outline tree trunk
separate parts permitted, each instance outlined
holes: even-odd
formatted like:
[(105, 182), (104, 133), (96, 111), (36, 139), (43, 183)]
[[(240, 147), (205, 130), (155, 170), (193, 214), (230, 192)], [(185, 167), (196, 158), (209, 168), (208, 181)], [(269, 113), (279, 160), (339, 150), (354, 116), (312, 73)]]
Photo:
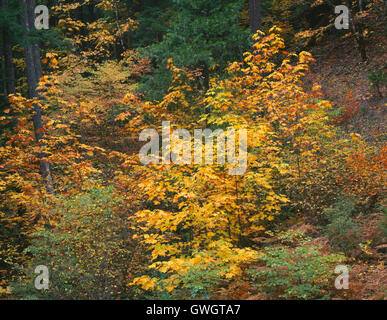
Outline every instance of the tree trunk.
[(88, 5), (89, 15), (90, 22), (96, 21), (95, 20), (95, 14), (94, 9), (95, 5), (94, 1), (90, 0)]
[(361, 58), (363, 62), (366, 62), (368, 59), (366, 48), (366, 40), (363, 34), (363, 30), (364, 30), (362, 23), (358, 25), (353, 27), (353, 32), (355, 39), (357, 43), (358, 48)]
[(203, 73), (204, 79), (204, 85), (205, 91), (208, 91), (209, 89), (210, 75), (209, 68), (206, 64), (204, 67)]
[(261, 19), (262, 21), (261, 11), (260, 0), (249, 0), (249, 16), (251, 33), (255, 34), (257, 31), (261, 29)]
[[(9, 29), (5, 26), (3, 29), (3, 46), (5, 65), (5, 87), (7, 95), (15, 93), (15, 73), (13, 61), (12, 46), (12, 42)], [(8, 11), (8, 0), (1, 0), (1, 5), (3, 10)]]
[[(24, 47), (26, 67), (29, 99), (39, 98), (39, 93), (37, 89), (40, 77), (42, 76), (40, 57), (40, 49), (38, 44), (33, 44), (28, 41), (25, 41)], [(27, 32), (30, 32), (34, 26), (34, 18), (35, 0), (18, 0), (22, 10), (21, 21)], [(44, 152), (38, 153), (41, 174), (48, 192), (53, 194), (53, 183), (50, 171), (50, 164), (44, 159), (48, 155)], [(40, 106), (35, 102), (33, 112), (33, 121), (35, 137), (38, 143), (41, 143), (43, 149), (45, 144), (42, 144), (43, 135), (43, 129), (42, 114)]]
[[(350, 22), (351, 29), (350, 29), (352, 34), (355, 39), (362, 61), (365, 62), (368, 60), (367, 52), (366, 48), (367, 42), (363, 34), (364, 28), (363, 24), (358, 22), (357, 24), (353, 18)], [(346, 0), (346, 4), (350, 11), (351, 12), (355, 10), (354, 8), (353, 10), (352, 2), (348, 0)], [(363, 2), (359, 1), (359, 8), (358, 8), (361, 13), (362, 10), (362, 3)]]
[(119, 35), (120, 43), (122, 48), (122, 52), (121, 53), (125, 51), (125, 47), (123, 37), (122, 31), (120, 26), (119, 21), (118, 7), (117, 0), (114, 0), (115, 14), (115, 18), (117, 29)]

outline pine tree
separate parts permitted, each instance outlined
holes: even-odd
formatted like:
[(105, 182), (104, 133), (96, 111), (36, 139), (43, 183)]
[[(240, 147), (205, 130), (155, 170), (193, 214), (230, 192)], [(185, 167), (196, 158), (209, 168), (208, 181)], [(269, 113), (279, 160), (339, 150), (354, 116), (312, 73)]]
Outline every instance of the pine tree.
[[(171, 21), (170, 26), (163, 41), (152, 46), (149, 51), (151, 56), (160, 67), (165, 66), (169, 58), (173, 59), (175, 65), (179, 67), (186, 67), (191, 70), (199, 70), (201, 75), (198, 79), (198, 87), (205, 91), (209, 88), (209, 84), (210, 78), (213, 73), (222, 69), (229, 62), (240, 56), (246, 48), (248, 44), (248, 32), (239, 26), (240, 14), (242, 6), (242, 2), (238, 0), (228, 0), (224, 1), (220, 0), (209, 1), (203, 0), (173, 0), (177, 13), (175, 19)], [(154, 82), (154, 87), (165, 87), (165, 85), (156, 79)]]

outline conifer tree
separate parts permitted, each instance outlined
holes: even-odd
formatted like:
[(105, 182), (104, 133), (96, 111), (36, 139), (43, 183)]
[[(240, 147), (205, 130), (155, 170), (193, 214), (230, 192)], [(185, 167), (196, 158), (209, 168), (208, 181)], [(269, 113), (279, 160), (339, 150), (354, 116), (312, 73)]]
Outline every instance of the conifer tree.
[[(240, 14), (242, 6), (242, 1), (236, 0), (228, 0), (224, 1), (220, 0), (209, 1), (203, 0), (174, 0), (175, 9), (177, 13), (175, 18), (171, 21), (170, 26), (162, 42), (153, 45), (150, 49), (150, 55), (156, 62), (158, 66), (165, 66), (169, 58), (173, 59), (175, 65), (179, 67), (185, 67), (191, 70), (198, 70), (200, 74), (197, 84), (199, 88), (205, 91), (209, 88), (209, 81), (212, 74), (223, 69), (227, 63), (242, 55), (248, 44), (248, 32), (239, 26)], [(154, 87), (167, 86), (159, 81), (154, 81)]]

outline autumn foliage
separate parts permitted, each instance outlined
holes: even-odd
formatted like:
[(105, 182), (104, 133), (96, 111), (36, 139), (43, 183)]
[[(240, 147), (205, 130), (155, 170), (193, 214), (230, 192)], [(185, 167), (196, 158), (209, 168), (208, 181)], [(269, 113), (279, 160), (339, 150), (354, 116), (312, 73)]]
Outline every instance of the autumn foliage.
[[(19, 94), (9, 95), (9, 108), (2, 113), (0, 125), (9, 128), (2, 135), (5, 142), (0, 148), (0, 226), (9, 236), (0, 238), (1, 271), (9, 278), (1, 284), (10, 289), (15, 297), (96, 299), (147, 298), (211, 298), (229, 294), (235, 284), (253, 295), (266, 298), (328, 298), (336, 294), (332, 285), (334, 267), (348, 258), (327, 244), (314, 243), (316, 232), (287, 230), (300, 225), (325, 227), (329, 224), (326, 211), (344, 196), (356, 200), (353, 219), (372, 212), (382, 203), (385, 191), (386, 147), (370, 145), (357, 134), (348, 134), (332, 120), (332, 103), (325, 99), (320, 84), (313, 84), (311, 90), (306, 89), (304, 78), (315, 59), (306, 51), (295, 53), (287, 52), (278, 27), (254, 35), (252, 49), (244, 53), (241, 60), (230, 63), (222, 76), (211, 75), (207, 92), (196, 85), (200, 72), (195, 68), (178, 66), (169, 58), (167, 67), (172, 80), (168, 91), (160, 101), (148, 101), (136, 90), (138, 78), (150, 70), (149, 61), (134, 50), (122, 49), (120, 61), (113, 60), (112, 48), (138, 24), (130, 18), (116, 26), (114, 19), (81, 23), (65, 14), (82, 4), (75, 2), (71, 4), (58, 4), (58, 26), (65, 36), (71, 37), (82, 54), (48, 53), (42, 62), (50, 66), (50, 72), (39, 80), (39, 98), (28, 99)], [(152, 164), (145, 166), (139, 160), (139, 132), (150, 127), (160, 131), (162, 121), (170, 121), (174, 128), (199, 129), (245, 129), (247, 133), (247, 172), (242, 175), (229, 175), (230, 164), (201, 164)], [(43, 264), (53, 269), (51, 290), (40, 292), (32, 287), (33, 266)], [(31, 115), (37, 103), (43, 111), (43, 140), (36, 140)], [(40, 160), (50, 164), (54, 192), (50, 192), (39, 171)], [(98, 1), (99, 9), (115, 14), (114, 1)], [(292, 280), (293, 271), (303, 280), (302, 285)], [(380, 235), (375, 235), (374, 243), (382, 243)], [(24, 238), (23, 243), (17, 240), (17, 233)]]

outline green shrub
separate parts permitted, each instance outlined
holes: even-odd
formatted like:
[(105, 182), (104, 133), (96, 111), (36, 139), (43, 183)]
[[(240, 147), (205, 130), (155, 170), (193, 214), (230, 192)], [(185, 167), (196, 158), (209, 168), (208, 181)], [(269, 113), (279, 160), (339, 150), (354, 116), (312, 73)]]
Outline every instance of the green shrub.
[(380, 233), (381, 231), (383, 237), (387, 238), (387, 208), (385, 207), (381, 207), (381, 209), (383, 212), (383, 216), (379, 224), (379, 225)]
[(331, 207), (324, 211), (329, 223), (326, 227), (326, 232), (334, 249), (343, 251), (346, 255), (351, 255), (358, 248), (359, 240), (359, 227), (352, 217), (352, 216), (355, 211), (356, 202), (351, 199), (343, 199), (345, 198), (339, 200)]
[(334, 271), (335, 267), (345, 260), (345, 256), (341, 254), (323, 254), (320, 247), (312, 245), (306, 240), (302, 244), (294, 248), (283, 246), (278, 246), (264, 249), (265, 256), (261, 259), (265, 264), (265, 270), (253, 270), (249, 272), (255, 285), (273, 299), (330, 299), (329, 293), (334, 286), (334, 280), (335, 276)]
[(384, 68), (381, 68), (377, 70), (372, 72), (368, 75), (368, 77), (373, 86), (374, 86), (381, 97), (382, 97), (382, 92), (381, 94), (380, 88), (387, 85), (387, 73), (382, 69)]
[[(121, 201), (114, 193), (113, 187), (94, 187), (87, 191), (69, 198), (58, 197), (54, 211), (52, 216), (61, 217), (55, 227), (35, 232), (32, 244), (26, 250), (32, 258), (30, 263), (22, 270), (27, 277), (12, 285), (12, 292), (14, 296), (23, 299), (114, 299), (119, 296), (123, 298), (124, 292), (130, 299), (130, 288), (127, 284), (131, 281), (132, 273), (136, 272), (136, 255), (141, 254), (139, 249), (127, 233), (127, 217), (119, 215), (115, 209), (119, 207)], [(49, 290), (38, 291), (34, 287), (34, 268), (39, 265), (44, 265), (49, 268)]]
[(219, 271), (215, 268), (210, 268), (198, 265), (199, 266), (192, 266), (186, 274), (182, 278), (182, 280), (185, 285), (182, 294), (190, 298), (197, 299), (210, 299), (211, 296), (220, 283), (225, 281), (219, 275)]

